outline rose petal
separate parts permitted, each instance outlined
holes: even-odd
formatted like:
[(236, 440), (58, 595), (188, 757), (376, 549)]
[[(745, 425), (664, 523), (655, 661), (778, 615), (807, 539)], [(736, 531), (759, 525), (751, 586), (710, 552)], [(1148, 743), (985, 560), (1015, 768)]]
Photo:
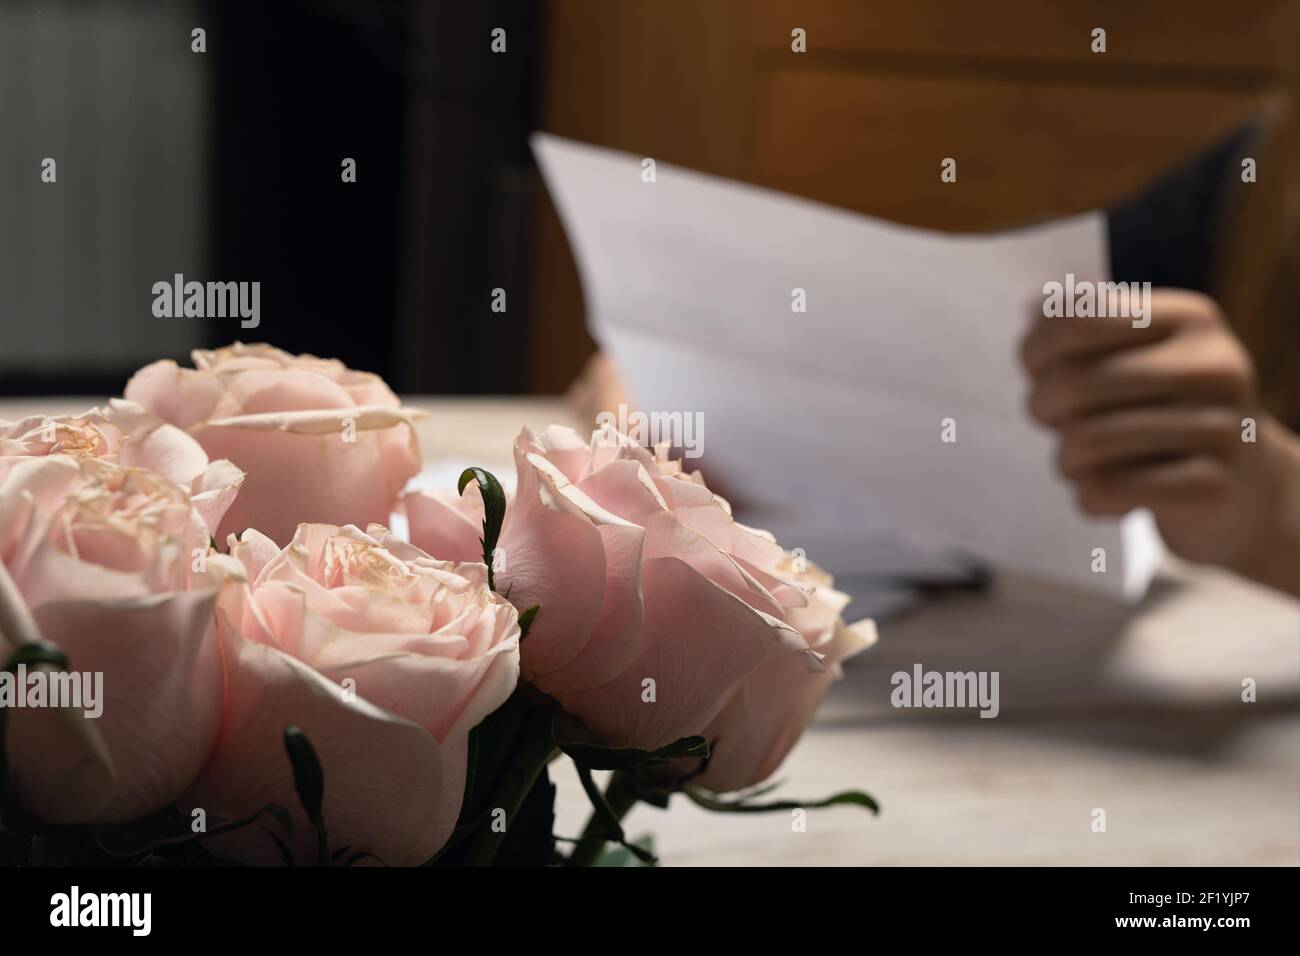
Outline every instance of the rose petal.
[[(543, 609), (532, 624), (523, 654), (524, 677), (558, 670), (575, 660), (589, 644), (604, 606), (607, 570), (604, 541), (597, 525), (636, 526), (606, 512), (579, 491), (548, 461), (517, 446), (515, 452), (519, 486), (505, 521), (499, 545), (503, 550), (506, 565), (497, 575), (498, 585), (520, 609), (537, 605)], [(614, 634), (612, 640), (639, 641), (639, 634)], [(617, 649), (606, 648), (605, 653), (617, 658)]]
[(188, 487), (208, 466), (208, 457), (196, 440), (179, 428), (165, 422), (149, 413), (139, 404), (114, 398), (110, 403), (108, 421), (121, 431), (122, 441), (118, 456), (118, 463), (125, 467), (144, 468), (155, 472), (175, 483)]
[[(221, 667), (212, 625), (216, 591), (178, 593), (117, 602), (63, 601), (36, 607), (33, 611), (43, 637), (59, 646), (69, 658), (69, 669), (81, 674), (102, 673), (102, 715), (93, 722), (112, 758), (117, 787), (90, 820), (96, 822), (118, 822), (135, 819), (174, 802), (198, 772), (215, 739), (221, 698)], [(19, 772), (60, 758), (52, 750), (33, 755), (35, 764), (19, 756)], [(32, 804), (35, 811), (45, 812), (40, 804)]]
[[(703, 730), (726, 702), (733, 688), (747, 673), (771, 658), (808, 650), (799, 633), (778, 619), (755, 610), (675, 557), (662, 557), (643, 560), (641, 577), (645, 596), (645, 638), (640, 657), (612, 682), (594, 690), (558, 695), (560, 702), (603, 741), (613, 746), (654, 749)], [(655, 702), (643, 701), (644, 679), (654, 680)]]
[(482, 556), (481, 538), (483, 513), (481, 496), (467, 488), (464, 496), (438, 491), (423, 491), (408, 493), (399, 502), (398, 508), (408, 519), (410, 542), (430, 555), (449, 561), (479, 561)]
[(124, 390), (124, 398), (139, 405), (157, 417), (187, 431), (215, 414), (231, 414), (238, 410), (238, 404), (227, 396), (218, 379), (207, 372), (181, 368), (173, 360), (160, 360), (142, 368), (129, 379)]
[(842, 662), (875, 642), (874, 626), (867, 620), (851, 628), (838, 621), (831, 638), (818, 649), (826, 655), (824, 673), (808, 674), (792, 656), (766, 662), (745, 678), (728, 704), (709, 726), (704, 735), (714, 744), (706, 771), (693, 779), (693, 783), (718, 793), (744, 789), (761, 783), (774, 774), (813, 717), (829, 685), (840, 676)]
[(279, 555), (280, 549), (269, 537), (255, 529), (246, 529), (237, 537), (232, 535), (228, 540), (227, 548), (229, 555), (238, 559), (245, 568), (249, 582), (257, 582), (264, 568)]
[(440, 748), (434, 737), (413, 723), (385, 711), (358, 697), (345, 697), (342, 688), (282, 652), (228, 634), (223, 627), (223, 645), (227, 662), (227, 697), (219, 741), (203, 772), (180, 802), (188, 809), (203, 808), (210, 818), (248, 815), (273, 802), (293, 814), (292, 837), (282, 833), (272, 819), (206, 841), (211, 852), (249, 864), (281, 863), (275, 843), (263, 827), (273, 828), (288, 843), (299, 866), (317, 862), (316, 835), (299, 803), (282, 735), (286, 726), (298, 726), (312, 742), (324, 772), (323, 814), (331, 851), (348, 845), (353, 852), (368, 851), (389, 865), (417, 865), (440, 850), (453, 830), (463, 790), (464, 754)]
[(405, 423), (391, 430), (357, 431), (354, 442), (344, 441), (342, 436), (205, 425), (194, 433), (212, 458), (227, 458), (247, 474), (242, 487), (221, 523), (218, 538), (254, 527), (281, 545), (290, 541), (299, 522), (364, 525), (373, 522), (387, 523), (397, 494), (419, 467), (418, 449), (414, 447), (413, 431)]

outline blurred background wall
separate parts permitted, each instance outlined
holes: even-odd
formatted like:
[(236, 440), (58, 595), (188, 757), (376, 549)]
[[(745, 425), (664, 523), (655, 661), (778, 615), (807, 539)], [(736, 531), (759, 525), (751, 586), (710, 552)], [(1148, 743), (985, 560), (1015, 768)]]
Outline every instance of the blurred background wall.
[[(152, 284), (177, 272), (203, 274), (211, 247), (209, 196), (212, 75), (205, 60), (190, 53), (189, 32), (198, 15), (194, 0), (155, 0), (147, 3), (31, 2), (8, 0), (0, 5), (0, 389), (5, 393), (102, 391), (149, 354), (182, 356), (205, 337), (193, 321), (158, 321), (152, 314)], [(43, 159), (54, 158), (54, 183), (41, 182)]]
[[(906, 223), (946, 230), (993, 230), (1112, 204), (1246, 122), (1260, 123), (1258, 182), (1242, 189), (1238, 171), (1219, 230), (1211, 288), (1255, 355), (1274, 411), (1295, 423), (1300, 362), (1300, 166), (1294, 109), (1300, 77), (1300, 4), (1293, 0), (1143, 0), (957, 2), (953, 0), (663, 0), (654, 4), (560, 0), (545, 5), (544, 79), (538, 123), (552, 132), (666, 160)], [(534, 276), (536, 320), (549, 334), (537, 344), (535, 388), (559, 389), (580, 367), (581, 293), (557, 223), (543, 196)], [(942, 157), (958, 159), (958, 182), (945, 185), (937, 174)], [(808, 53), (791, 52), (791, 31), (805, 29)], [(1106, 29), (1106, 53), (1091, 52), (1092, 29)]]
[[(523, 391), (527, 387), (524, 258), (533, 189), (527, 141), (535, 98), (540, 6), (532, 0), (370, 0), (5, 0), (0, 5), (0, 393), (118, 393), (128, 373), (156, 356), (184, 359), (190, 349), (244, 339), (335, 357), (382, 374), (400, 390), (455, 393)], [(188, 280), (261, 282), (261, 326), (243, 330), (236, 319), (154, 318), (152, 285), (178, 273)], [(507, 29), (506, 54), (490, 52), (490, 30)], [(490, 311), (492, 289), (507, 289), (507, 312)], [(56, 182), (41, 182), (41, 160), (56, 159)], [(356, 183), (341, 181), (343, 159), (356, 160)], [(205, 53), (192, 50), (194, 28), (205, 30)]]
[[(972, 4), (951, 0), (475, 0), (278, 0), (8, 0), (0, 6), (0, 392), (112, 392), (143, 361), (241, 337), (337, 357), (385, 375), (399, 391), (447, 393), (560, 392), (591, 353), (573, 258), (526, 150), (529, 131), (539, 128), (909, 223), (943, 229), (990, 230), (1112, 203), (1249, 119), (1262, 124), (1258, 183), (1236, 191), (1231, 216), (1218, 231), (1214, 290), (1258, 359), (1276, 406), (1296, 403), (1300, 171), (1294, 116), (1300, 58), (1300, 1), (1172, 0)], [(262, 282), (262, 327), (244, 332), (235, 320), (154, 319), (150, 286), (179, 272), (188, 278)], [(940, 183), (938, 162), (958, 158), (958, 185)], [(40, 182), (40, 160), (58, 158), (58, 184)], [(791, 29), (806, 30), (808, 53), (791, 52)], [(191, 52), (192, 28), (206, 29), (207, 53)], [(1107, 53), (1090, 51), (1093, 28), (1107, 30)], [(357, 183), (341, 182), (340, 162), (356, 159)], [(505, 29), (506, 52), (491, 51), (493, 29)], [(506, 290), (506, 312), (490, 308), (496, 288)]]

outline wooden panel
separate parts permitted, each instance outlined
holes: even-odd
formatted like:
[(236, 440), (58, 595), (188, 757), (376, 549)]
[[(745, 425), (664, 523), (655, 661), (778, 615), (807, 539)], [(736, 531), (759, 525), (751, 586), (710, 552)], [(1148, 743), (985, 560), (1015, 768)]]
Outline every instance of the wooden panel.
[[(973, 61), (990, 58), (1053, 64), (1082, 64), (1099, 71), (1120, 65), (1169, 67), (1202, 74), (1220, 71), (1250, 76), (1275, 75), (1295, 70), (1294, 36), (1298, 12), (1295, 0), (1236, 0), (1232, 2), (1173, 0), (1092, 0), (1074, 3), (1049, 0), (991, 3), (933, 0), (761, 0), (754, 31), (757, 43), (764, 49), (789, 53), (791, 30), (798, 25), (807, 32), (808, 57), (823, 53), (847, 53)], [(1107, 52), (1102, 55), (1091, 52), (1091, 31), (1098, 26), (1107, 30)]]
[(753, 135), (755, 83), (755, 52), (749, 32), (748, 0), (657, 0), (652, 4), (590, 0), (557, 0), (548, 5), (545, 85), (540, 113), (541, 127), (556, 134), (582, 139), (726, 175), (744, 175), (744, 156)]
[(532, 325), (528, 343), (529, 364), (527, 386), (533, 393), (556, 394), (563, 391), (575, 380), (587, 359), (596, 350), (587, 330), (584, 301), (575, 262), (561, 223), (543, 184), (537, 185), (529, 284), (531, 299), (528, 312)]
[[(933, 0), (669, 0), (651, 5), (598, 0), (549, 0), (545, 82), (539, 113), (540, 128), (905, 222), (948, 229), (989, 229), (1073, 212), (1112, 201), (1221, 135), (1265, 102), (1274, 110), (1278, 135), (1261, 160), (1260, 188), (1244, 193), (1220, 281), (1221, 299), (1261, 364), (1272, 394), (1294, 394), (1294, 379), (1278, 372), (1294, 366), (1295, 293), (1276, 264), (1300, 214), (1300, 151), (1296, 147), (1294, 100), (1300, 86), (1300, 1), (1090, 0), (1086, 4), (1015, 0), (992, 5)], [(564, 387), (589, 353), (577, 275), (549, 201), (542, 201), (534, 274), (536, 313), (533, 386), (547, 392)], [(809, 31), (809, 54), (792, 54), (788, 34), (796, 24)], [(1108, 54), (1091, 54), (1088, 35), (1095, 25), (1108, 29)], [(946, 185), (939, 180), (939, 160), (958, 158), (958, 183)]]
[[(1156, 174), (1218, 138), (1261, 107), (1260, 97), (1245, 93), (1141, 87), (1096, 87), (1047, 82), (1028, 84), (972, 77), (962, 82), (935, 77), (782, 71), (769, 76), (765, 118), (758, 146), (757, 179), (775, 188), (901, 222), (950, 230), (978, 230), (1003, 227), (1094, 208), (1138, 188)], [(939, 166), (946, 156), (957, 160), (957, 182), (942, 183)]]
[[(760, 90), (748, 28), (747, 0), (658, 0), (653, 4), (582, 0), (551, 0), (546, 7), (546, 40), (543, 52), (544, 75), (537, 127), (559, 135), (629, 151), (734, 178), (749, 177), (758, 114), (753, 104)], [(580, 285), (563, 230), (543, 188), (536, 217), (531, 286), (533, 323), (530, 386), (539, 392), (560, 392), (571, 382), (594, 347), (586, 333)]]

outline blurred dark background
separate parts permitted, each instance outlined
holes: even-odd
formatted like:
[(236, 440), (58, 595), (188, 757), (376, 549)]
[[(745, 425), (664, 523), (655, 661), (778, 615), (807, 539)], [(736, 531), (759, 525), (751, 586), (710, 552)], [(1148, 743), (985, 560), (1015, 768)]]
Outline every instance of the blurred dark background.
[[(380, 373), (402, 393), (560, 393), (593, 351), (573, 258), (528, 152), (528, 133), (539, 128), (911, 224), (960, 231), (995, 229), (1116, 204), (1249, 123), (1258, 181), (1225, 188), (1227, 213), (1216, 217), (1207, 283), (1256, 357), (1274, 412), (1294, 421), (1300, 368), (1300, 161), (1294, 113), (1300, 82), (1299, 0), (1172, 0), (973, 4), (951, 0), (354, 0), (0, 0), (0, 394), (115, 394), (131, 371), (150, 360), (241, 338), (337, 358)], [(154, 318), (152, 284), (178, 273), (197, 280), (261, 282), (261, 328), (241, 330), (236, 319)], [(958, 185), (940, 182), (938, 161), (959, 158)], [(57, 159), (57, 185), (40, 181), (42, 158)], [(356, 160), (357, 182), (341, 181), (343, 159)], [(206, 53), (192, 52), (193, 29), (206, 30)], [(1095, 28), (1107, 30), (1107, 52), (1092, 50)], [(805, 31), (806, 53), (791, 50), (793, 30)], [(493, 289), (505, 290), (506, 311), (492, 311)], [(495, 29), (504, 30), (505, 51), (492, 50)]]
[[(529, 336), (524, 291), (528, 210), (538, 187), (527, 146), (538, 88), (539, 4), (533, 0), (276, 0), (137, 0), (109, 3), (67, 1), (0, 5), (0, 113), (4, 187), (0, 187), (0, 323), (0, 393), (115, 393), (132, 370), (155, 356), (187, 361), (189, 348), (263, 339), (287, 350), (343, 358), (349, 365), (379, 372), (400, 392), (509, 393), (527, 389), (523, 361)], [(180, 272), (189, 280), (261, 281), (261, 326), (243, 331), (235, 319), (155, 318), (151, 286)], [(40, 158), (56, 158), (56, 186), (39, 181)], [(506, 312), (491, 311), (492, 289), (506, 291)], [(192, 50), (194, 27), (205, 29), (205, 54)], [(342, 182), (343, 159), (356, 162), (356, 182)], [(492, 52), (491, 34), (504, 28), (506, 52)]]
[[(521, 391), (528, 328), (524, 313), (524, 231), (533, 181), (527, 137), (533, 125), (538, 45), (538, 4), (532, 0), (329, 2), (313, 0), (267, 3), (222, 0), (206, 5), (214, 21), (214, 248), (213, 267), (220, 276), (265, 276), (263, 305), (273, 343), (288, 350), (343, 357), (351, 366), (375, 370), (404, 392), (497, 393)], [(357, 182), (342, 182), (341, 157), (357, 160)], [(493, 53), (489, 37), (495, 28), (505, 30), (505, 51)], [(492, 289), (506, 290), (506, 312), (492, 312)]]

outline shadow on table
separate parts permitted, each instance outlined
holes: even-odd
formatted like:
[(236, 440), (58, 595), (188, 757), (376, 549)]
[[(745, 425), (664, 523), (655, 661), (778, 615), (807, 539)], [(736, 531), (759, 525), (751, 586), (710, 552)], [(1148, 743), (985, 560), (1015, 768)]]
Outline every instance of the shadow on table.
[[(846, 665), (845, 680), (833, 688), (818, 717), (822, 725), (881, 725), (900, 721), (927, 722), (940, 734), (957, 722), (987, 725), (990, 734), (1028, 733), (1212, 761), (1257, 720), (1300, 711), (1300, 669), (1285, 641), (1286, 602), (1264, 602), (1264, 625), (1270, 631), (1250, 641), (1224, 632), (1214, 613), (1216, 594), (1192, 588), (1183, 579), (1158, 577), (1143, 602), (1133, 606), (1019, 578), (998, 579), (986, 594), (946, 594), (882, 623), (880, 645)], [(892, 707), (895, 673), (913, 678), (918, 665), (926, 672), (998, 673), (998, 717), (981, 720), (976, 708)], [(1241, 675), (1253, 675), (1268, 692), (1255, 703), (1242, 703)], [(1281, 637), (1270, 637), (1281, 622)]]

